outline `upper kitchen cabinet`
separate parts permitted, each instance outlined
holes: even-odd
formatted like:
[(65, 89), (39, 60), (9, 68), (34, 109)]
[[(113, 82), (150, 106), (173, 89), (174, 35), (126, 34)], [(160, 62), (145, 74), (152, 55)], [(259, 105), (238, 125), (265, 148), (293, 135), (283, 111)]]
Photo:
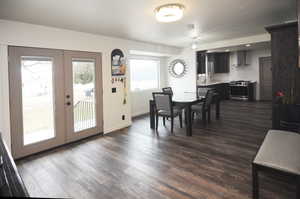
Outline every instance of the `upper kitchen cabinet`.
[(199, 51), (196, 53), (197, 65), (197, 73), (200, 74), (205, 74), (206, 72), (206, 51)]
[(230, 67), (229, 68), (230, 62), (230, 53), (226, 52), (219, 52), (215, 53), (212, 53), (208, 54), (208, 59), (209, 65), (213, 67), (214, 69), (214, 73), (229, 73)]

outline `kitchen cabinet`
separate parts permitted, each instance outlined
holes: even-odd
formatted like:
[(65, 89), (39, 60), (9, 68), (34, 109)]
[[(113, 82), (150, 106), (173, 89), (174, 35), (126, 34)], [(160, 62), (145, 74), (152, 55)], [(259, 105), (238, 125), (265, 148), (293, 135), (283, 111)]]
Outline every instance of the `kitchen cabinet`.
[(206, 72), (206, 51), (199, 51), (196, 53), (197, 63), (197, 74), (205, 74)]
[(214, 72), (215, 73), (229, 73), (230, 67), (229, 68), (230, 57), (230, 53), (226, 52), (219, 52), (215, 53), (212, 53), (208, 54), (208, 62), (212, 63), (209, 65), (213, 66)]
[(229, 85), (228, 83), (224, 83), (220, 82), (221, 83), (215, 83), (201, 84), (197, 86), (197, 91), (199, 91), (203, 90), (203, 94), (205, 94), (208, 89), (212, 89), (217, 90), (215, 91), (219, 94), (220, 100), (225, 100), (229, 99), (229, 94), (228, 90), (229, 91), (228, 87)]

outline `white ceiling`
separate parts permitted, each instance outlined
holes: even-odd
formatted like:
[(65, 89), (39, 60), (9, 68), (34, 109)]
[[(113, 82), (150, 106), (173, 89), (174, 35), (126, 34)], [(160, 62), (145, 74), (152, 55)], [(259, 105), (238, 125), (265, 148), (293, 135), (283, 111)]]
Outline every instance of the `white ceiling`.
[[(283, 22), (296, 19), (296, 0), (172, 0), (70, 0), (0, 0), (0, 19), (5, 19), (74, 30), (79, 31), (128, 39), (183, 47), (191, 44), (191, 30), (187, 25), (194, 24), (200, 37), (199, 43), (203, 43), (248, 36), (258, 34), (265, 33), (264, 26)], [(184, 4), (186, 8), (184, 18), (177, 22), (166, 24), (157, 22), (153, 11), (156, 7), (166, 3), (179, 3)]]
[(270, 49), (271, 47), (271, 42), (269, 41), (267, 42), (263, 42), (251, 43), (251, 45), (250, 46), (242, 45), (236, 45), (228, 47), (218, 48), (214, 49), (210, 49), (208, 52), (210, 53), (215, 52), (232, 52), (246, 50), (246, 51), (250, 50), (265, 49)]

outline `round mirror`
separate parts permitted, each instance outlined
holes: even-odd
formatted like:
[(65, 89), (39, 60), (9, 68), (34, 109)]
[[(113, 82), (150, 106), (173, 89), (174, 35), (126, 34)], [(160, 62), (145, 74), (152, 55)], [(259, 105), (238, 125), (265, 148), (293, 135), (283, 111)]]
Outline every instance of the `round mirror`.
[(187, 71), (186, 63), (183, 60), (177, 59), (173, 61), (172, 61), (169, 66), (169, 73), (173, 76), (177, 78), (181, 77), (185, 75)]

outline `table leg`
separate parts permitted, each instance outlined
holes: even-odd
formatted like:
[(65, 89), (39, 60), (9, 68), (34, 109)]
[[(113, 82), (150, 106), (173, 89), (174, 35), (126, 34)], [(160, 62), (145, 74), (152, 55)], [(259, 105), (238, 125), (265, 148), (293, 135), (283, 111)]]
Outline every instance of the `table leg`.
[(296, 187), (296, 198), (299, 199), (300, 199), (300, 176), (297, 176), (297, 180), (296, 184), (297, 182)]
[(155, 113), (154, 102), (153, 101), (149, 101), (150, 116), (150, 127), (151, 129), (155, 129)]
[(253, 165), (252, 163), (252, 180), (253, 186), (252, 184), (253, 188), (253, 199), (259, 199), (259, 185), (258, 172), (257, 168), (254, 163)]
[(185, 116), (186, 120), (186, 135), (188, 136), (192, 136), (192, 115), (191, 106), (189, 105), (187, 106), (186, 107), (185, 112), (186, 116), (185, 114), (186, 118)]

